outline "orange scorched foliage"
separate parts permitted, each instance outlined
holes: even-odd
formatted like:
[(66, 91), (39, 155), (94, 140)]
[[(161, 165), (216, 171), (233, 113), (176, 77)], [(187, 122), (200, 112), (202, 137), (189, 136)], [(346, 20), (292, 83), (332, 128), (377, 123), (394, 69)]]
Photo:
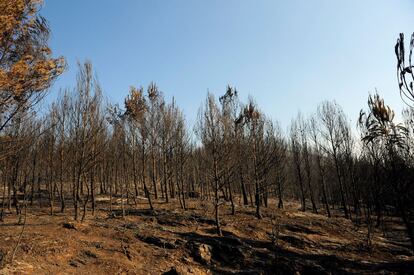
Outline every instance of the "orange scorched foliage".
[(36, 0), (1, 0), (0, 5), (0, 112), (4, 114), (9, 108), (18, 103), (26, 103), (33, 94), (41, 92), (48, 88), (56, 77), (62, 73), (65, 67), (65, 62), (63, 58), (52, 58), (50, 49), (47, 44), (49, 33), (49, 29), (46, 20), (37, 14), (41, 5), (42, 1)]

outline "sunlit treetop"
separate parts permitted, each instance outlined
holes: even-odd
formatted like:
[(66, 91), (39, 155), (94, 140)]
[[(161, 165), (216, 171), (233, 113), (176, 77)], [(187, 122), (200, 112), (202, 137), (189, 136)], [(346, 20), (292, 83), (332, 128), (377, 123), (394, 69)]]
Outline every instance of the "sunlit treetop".
[(126, 111), (125, 114), (129, 117), (137, 121), (137, 122), (141, 122), (147, 109), (147, 106), (146, 101), (144, 97), (144, 93), (143, 88), (141, 88), (131, 87), (130, 90), (129, 94), (125, 100), (125, 107)]
[(389, 145), (396, 145), (402, 147), (404, 146), (404, 141), (407, 135), (407, 129), (401, 124), (397, 124), (393, 122), (395, 114), (393, 110), (389, 106), (385, 105), (384, 100), (377, 94), (373, 95), (375, 96), (369, 95), (368, 102), (369, 112), (367, 115), (362, 109), (360, 113), (359, 123), (360, 127), (365, 130), (364, 136), (362, 139), (363, 141), (368, 143), (373, 141), (379, 138), (385, 138)]
[(37, 0), (8, 0), (6, 1), (0, 1), (0, 105), (2, 108), (1, 113), (7, 112), (7, 109), (17, 103), (25, 103), (36, 93), (43, 91), (49, 87), (53, 82), (53, 80), (63, 72), (65, 67), (65, 61), (62, 57), (54, 58), (51, 55), (51, 51), (47, 44), (49, 36), (49, 28), (47, 22), (44, 18), (37, 14), (43, 1)]

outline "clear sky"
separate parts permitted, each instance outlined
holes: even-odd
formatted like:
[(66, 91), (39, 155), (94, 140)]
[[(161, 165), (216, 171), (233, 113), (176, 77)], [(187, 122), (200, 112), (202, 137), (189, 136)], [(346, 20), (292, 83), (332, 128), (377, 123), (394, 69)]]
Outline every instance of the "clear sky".
[(168, 99), (173, 96), (183, 109), (189, 122), (193, 123), (200, 105), (209, 91), (217, 95), (224, 93), (227, 84), (236, 86), (243, 100), (252, 95), (265, 113), (281, 122), (282, 127), (286, 128), (299, 109), (306, 114), (314, 111), (318, 103), (325, 99), (336, 100), (355, 123), (360, 109), (365, 108), (368, 94), (376, 89), (397, 112), (404, 107), (398, 95), (394, 46), (399, 33), (403, 31), (408, 39), (414, 28), (414, 1), (358, 0), (288, 0), (284, 1), (270, 0), (46, 0), (41, 12), (49, 21), (52, 31), (50, 43), (55, 55), (62, 55), (66, 57), (69, 67), (52, 88), (51, 97), (57, 94), (60, 87), (75, 87), (76, 61), (91, 60), (107, 97), (121, 104), (131, 85), (146, 87), (152, 81), (156, 82)]

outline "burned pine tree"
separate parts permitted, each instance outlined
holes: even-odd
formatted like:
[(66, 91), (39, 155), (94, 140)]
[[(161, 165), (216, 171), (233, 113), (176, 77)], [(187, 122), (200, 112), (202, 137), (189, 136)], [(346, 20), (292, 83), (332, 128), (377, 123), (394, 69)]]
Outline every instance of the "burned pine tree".
[(223, 140), (223, 132), (222, 121), (220, 116), (220, 112), (213, 94), (208, 94), (204, 107), (204, 109), (200, 109), (198, 123), (196, 130), (196, 132), (200, 138), (204, 148), (203, 156), (205, 164), (208, 170), (207, 179), (207, 183), (212, 182), (212, 187), (214, 195), (214, 211), (217, 235), (222, 235), (220, 223), (220, 215), (219, 210), (222, 203), (220, 199), (219, 193), (222, 189), (224, 185), (223, 182), (224, 166), (225, 158), (227, 157), (221, 149)]

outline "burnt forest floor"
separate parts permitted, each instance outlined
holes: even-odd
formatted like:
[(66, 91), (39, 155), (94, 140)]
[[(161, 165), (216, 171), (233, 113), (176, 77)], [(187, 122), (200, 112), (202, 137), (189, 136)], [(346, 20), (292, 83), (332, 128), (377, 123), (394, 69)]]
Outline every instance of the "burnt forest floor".
[(385, 217), (385, 231), (375, 228), (371, 246), (367, 241), (367, 226), (357, 226), (334, 211), (334, 217), (328, 218), (322, 214), (314, 214), (310, 211), (300, 212), (297, 202), (285, 202), (285, 209), (279, 211), (272, 202), (268, 208), (262, 208), (263, 219), (259, 220), (254, 216), (255, 210), (252, 206), (236, 206), (236, 215), (231, 215), (230, 207), (226, 205), (221, 206), (222, 237), (216, 234), (212, 204), (207, 201), (187, 200), (188, 210), (181, 210), (178, 201), (168, 203), (154, 202), (155, 212), (149, 211), (144, 199), (137, 204), (125, 207), (126, 215), (123, 219), (119, 198), (110, 214), (107, 197), (98, 197), (98, 208), (93, 217), (89, 211), (84, 222), (74, 222), (70, 210), (50, 216), (48, 207), (29, 207), (26, 226), (12, 264), (10, 260), (22, 228), (15, 214), (7, 214), (4, 222), (0, 223), (0, 274), (179, 274), (414, 274), (414, 261), (403, 225), (398, 218)]

